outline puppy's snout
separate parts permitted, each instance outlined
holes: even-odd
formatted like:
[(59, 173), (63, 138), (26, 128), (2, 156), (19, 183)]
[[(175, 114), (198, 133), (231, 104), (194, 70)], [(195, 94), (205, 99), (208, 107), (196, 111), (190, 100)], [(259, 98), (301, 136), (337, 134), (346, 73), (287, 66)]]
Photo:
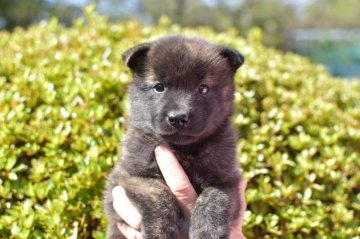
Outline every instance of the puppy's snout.
[(170, 111), (167, 116), (167, 120), (170, 125), (174, 127), (183, 127), (188, 121), (188, 114), (184, 112)]

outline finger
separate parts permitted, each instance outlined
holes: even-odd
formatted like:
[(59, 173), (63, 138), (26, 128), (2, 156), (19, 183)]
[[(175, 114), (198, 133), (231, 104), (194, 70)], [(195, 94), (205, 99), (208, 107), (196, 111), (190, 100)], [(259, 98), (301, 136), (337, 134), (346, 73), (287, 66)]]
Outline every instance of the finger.
[(170, 150), (163, 146), (159, 146), (155, 148), (155, 154), (157, 162), (164, 178), (171, 191), (177, 199), (180, 207), (185, 215), (186, 216), (190, 217), (192, 209), (194, 206), (197, 196), (196, 192), (192, 186), (186, 174), (174, 155)]
[(117, 223), (117, 226), (118, 228), (124, 236), (128, 239), (140, 239), (141, 237), (141, 233), (133, 228), (129, 227), (126, 223)]
[(242, 225), (243, 220), (247, 205), (246, 202), (245, 194), (245, 190), (247, 185), (247, 181), (243, 180), (241, 180), (238, 187), (239, 191), (240, 201), (240, 209), (239, 218), (240, 220), (239, 225), (241, 229)]
[(232, 229), (231, 233), (230, 231), (229, 239), (245, 239), (247, 238), (243, 235), (242, 231), (236, 230), (238, 231), (233, 231), (236, 229)]
[(242, 225), (243, 219), (246, 209), (245, 191), (247, 183), (245, 180), (241, 180), (238, 186), (238, 191), (240, 199), (240, 207), (239, 216), (237, 220), (231, 228), (230, 235), (229, 239), (245, 239), (245, 237), (242, 232)]
[(122, 219), (132, 228), (140, 231), (142, 218), (140, 214), (136, 208), (128, 198), (124, 189), (120, 186), (115, 186), (112, 192), (113, 200), (113, 206), (115, 210)]

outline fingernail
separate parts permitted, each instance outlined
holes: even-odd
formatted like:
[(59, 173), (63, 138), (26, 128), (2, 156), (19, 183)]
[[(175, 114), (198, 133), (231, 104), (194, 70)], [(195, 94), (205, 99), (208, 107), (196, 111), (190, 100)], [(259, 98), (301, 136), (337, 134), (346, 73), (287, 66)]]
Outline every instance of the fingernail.
[(166, 152), (167, 149), (165, 149), (167, 148), (161, 145), (157, 146), (155, 149), (155, 153), (156, 157), (159, 156), (165, 152)]
[(117, 196), (124, 195), (126, 195), (125, 189), (124, 188), (120, 186), (117, 186), (113, 188), (112, 193), (113, 198)]

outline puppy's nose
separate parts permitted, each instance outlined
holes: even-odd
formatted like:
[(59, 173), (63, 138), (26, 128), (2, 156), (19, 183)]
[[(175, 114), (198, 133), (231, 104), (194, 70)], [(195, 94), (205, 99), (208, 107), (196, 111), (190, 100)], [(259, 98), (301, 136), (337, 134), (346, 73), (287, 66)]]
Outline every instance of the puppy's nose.
[(167, 120), (170, 125), (174, 127), (183, 127), (188, 121), (188, 114), (187, 114), (183, 112), (172, 111), (170, 112), (169, 112), (167, 116)]

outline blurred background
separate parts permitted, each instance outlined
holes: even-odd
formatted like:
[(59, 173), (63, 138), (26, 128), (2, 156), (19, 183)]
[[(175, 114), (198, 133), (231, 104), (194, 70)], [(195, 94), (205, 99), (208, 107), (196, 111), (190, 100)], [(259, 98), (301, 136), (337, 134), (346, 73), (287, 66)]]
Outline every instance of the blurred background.
[(194, 26), (205, 25), (210, 26), (219, 31), (223, 31), (233, 28), (238, 29), (241, 34), (246, 35), (246, 31), (254, 26), (262, 29), (264, 34), (263, 39), (264, 44), (284, 51), (292, 51), (311, 58), (313, 62), (325, 64), (333, 75), (344, 77), (360, 77), (360, 0), (354, 0), (165, 0), (54, 0), (0, 0), (0, 29), (11, 31), (18, 26), (25, 27), (40, 21), (56, 17), (66, 26), (70, 26), (74, 19), (81, 17), (83, 7), (91, 2), (95, 2), (99, 13), (108, 16), (111, 21), (130, 19), (136, 19), (145, 24), (156, 24), (160, 16), (166, 15), (175, 23), (185, 26)]

